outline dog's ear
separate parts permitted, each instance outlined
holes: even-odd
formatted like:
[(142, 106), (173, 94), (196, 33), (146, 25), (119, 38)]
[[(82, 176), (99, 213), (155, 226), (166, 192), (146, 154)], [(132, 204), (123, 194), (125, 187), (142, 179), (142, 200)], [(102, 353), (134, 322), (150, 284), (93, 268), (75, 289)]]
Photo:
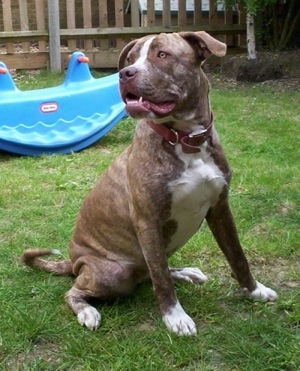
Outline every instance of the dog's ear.
[(219, 57), (223, 57), (226, 53), (227, 46), (204, 31), (200, 31), (196, 32), (181, 32), (178, 34), (192, 45), (196, 49), (201, 60), (208, 59), (212, 54)]
[(121, 70), (125, 65), (126, 60), (127, 56), (130, 51), (134, 46), (137, 42), (139, 40), (132, 40), (123, 48), (119, 56), (118, 61), (118, 70)]

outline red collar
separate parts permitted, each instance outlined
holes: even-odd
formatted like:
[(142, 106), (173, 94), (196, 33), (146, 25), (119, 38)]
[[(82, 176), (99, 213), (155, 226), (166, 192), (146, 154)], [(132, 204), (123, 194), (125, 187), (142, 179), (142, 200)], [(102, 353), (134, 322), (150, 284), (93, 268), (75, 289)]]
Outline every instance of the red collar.
[(174, 146), (179, 143), (182, 145), (182, 151), (189, 154), (192, 153), (197, 153), (201, 151), (200, 147), (211, 135), (213, 124), (213, 113), (211, 110), (211, 119), (209, 124), (207, 128), (202, 130), (197, 131), (190, 133), (177, 130), (168, 127), (162, 124), (156, 124), (153, 122), (147, 120), (147, 124), (158, 134), (167, 141)]

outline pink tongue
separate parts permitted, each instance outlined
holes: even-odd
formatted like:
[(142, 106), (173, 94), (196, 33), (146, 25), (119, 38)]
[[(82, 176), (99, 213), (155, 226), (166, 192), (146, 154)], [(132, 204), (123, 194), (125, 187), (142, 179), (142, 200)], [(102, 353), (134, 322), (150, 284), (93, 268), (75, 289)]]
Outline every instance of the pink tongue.
[(156, 113), (162, 115), (167, 114), (173, 110), (175, 106), (175, 103), (171, 102), (165, 102), (158, 104), (150, 103), (151, 107), (151, 110)]
[(172, 111), (175, 106), (175, 103), (171, 102), (164, 102), (157, 104), (147, 101), (143, 101), (141, 102), (137, 100), (127, 100), (126, 103), (126, 110), (130, 116), (130, 113), (148, 113), (151, 111), (159, 115), (163, 115), (168, 113)]
[(131, 113), (146, 113), (150, 112), (150, 103), (146, 101), (140, 102), (137, 100), (127, 100), (126, 103), (126, 110), (130, 116)]

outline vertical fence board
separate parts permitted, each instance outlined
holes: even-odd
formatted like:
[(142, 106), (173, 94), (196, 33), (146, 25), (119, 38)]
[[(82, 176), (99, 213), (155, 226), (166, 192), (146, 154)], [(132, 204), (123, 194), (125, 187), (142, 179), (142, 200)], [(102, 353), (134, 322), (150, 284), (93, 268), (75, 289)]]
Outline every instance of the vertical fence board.
[[(209, 3), (209, 25), (212, 26), (217, 25), (218, 23), (218, 15), (217, 2), (214, 1), (216, 0), (210, 0)], [(224, 35), (220, 35), (222, 36), (217, 36), (217, 39), (221, 41), (226, 41), (223, 39), (225, 39)], [(224, 21), (224, 11), (223, 13), (223, 23)]]
[(187, 20), (186, 13), (186, 0), (178, 0), (178, 24), (179, 26), (183, 26), (186, 25)]
[[(4, 31), (13, 31), (12, 20), (11, 4), (11, 0), (2, 0), (3, 16), (3, 21)], [(13, 43), (6, 43), (6, 49), (7, 53), (12, 53), (15, 51)]]
[[(116, 27), (124, 27), (124, 4), (123, 0), (115, 0), (115, 21)], [(119, 38), (116, 41), (116, 47), (119, 49), (123, 48), (124, 44), (124, 40)]]
[[(107, 0), (99, 0), (98, 4), (99, 10), (99, 24), (101, 28), (105, 28), (108, 27), (108, 13)], [(109, 40), (101, 40), (100, 43), (101, 48), (104, 49), (108, 49), (109, 45)]]
[[(45, 22), (45, 1), (43, 0), (35, 0), (36, 17), (37, 25), (37, 30), (44, 30), (46, 29)], [(39, 47), (39, 51), (43, 52), (46, 51), (46, 42), (44, 41), (39, 41), (38, 44)]]
[(150, 27), (155, 26), (156, 23), (155, 18), (155, 5), (154, 0), (147, 0), (147, 11), (146, 15), (142, 15), (142, 20), (143, 20), (141, 25), (144, 27)]
[[(75, 8), (75, 0), (66, 0), (66, 10), (67, 24), (67, 28), (70, 29), (75, 29), (76, 27)], [(74, 51), (76, 48), (76, 40), (68, 40), (68, 48), (70, 51)]]
[[(91, 0), (82, 0), (83, 10), (83, 27), (86, 28), (91, 28), (92, 26), (92, 15), (91, 4)], [(84, 49), (87, 50), (92, 50), (93, 46), (93, 40), (84, 40)]]
[(164, 27), (170, 27), (171, 25), (171, 11), (170, 0), (163, 0), (163, 6), (162, 13), (163, 11), (162, 18), (162, 22)]
[(216, 0), (209, 0), (209, 25), (216, 25), (217, 23), (217, 15), (218, 17), (217, 9), (217, 5), (215, 1)]
[(139, 1), (137, 0), (131, 0), (131, 26), (134, 27), (139, 27), (140, 25), (140, 18), (139, 5)]
[(201, 25), (202, 23), (202, 1), (200, 0), (194, 0), (194, 10), (193, 21), (194, 25)]
[[(19, 7), (20, 19), (20, 23), (21, 31), (28, 31), (29, 29), (28, 15), (28, 11), (27, 0), (19, 0)], [(23, 42), (22, 44), (22, 48), (24, 52), (29, 52), (30, 50), (30, 42)]]
[[(247, 16), (246, 8), (245, 8), (241, 5), (240, 4), (238, 9), (239, 15), (239, 24), (243, 24), (246, 23), (246, 14)], [(239, 34), (238, 43), (239, 46), (241, 47), (245, 47), (247, 45), (246, 36), (245, 34)]]
[[(229, 9), (225, 9), (224, 14), (224, 24), (227, 25), (232, 24), (233, 16), (233, 14), (232, 7)], [(233, 36), (231, 35), (225, 35), (225, 40), (224, 40), (227, 45), (231, 46), (233, 43)]]

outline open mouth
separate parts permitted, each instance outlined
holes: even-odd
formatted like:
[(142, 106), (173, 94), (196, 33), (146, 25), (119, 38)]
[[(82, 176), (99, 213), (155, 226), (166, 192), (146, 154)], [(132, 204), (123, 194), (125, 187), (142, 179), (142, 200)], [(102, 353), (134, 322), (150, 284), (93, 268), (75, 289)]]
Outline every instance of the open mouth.
[(142, 96), (138, 97), (131, 93), (127, 93), (125, 99), (126, 106), (126, 110), (129, 115), (133, 114), (141, 113), (139, 114), (153, 112), (159, 116), (163, 116), (170, 113), (174, 109), (175, 105), (175, 101), (152, 102), (143, 98)]

